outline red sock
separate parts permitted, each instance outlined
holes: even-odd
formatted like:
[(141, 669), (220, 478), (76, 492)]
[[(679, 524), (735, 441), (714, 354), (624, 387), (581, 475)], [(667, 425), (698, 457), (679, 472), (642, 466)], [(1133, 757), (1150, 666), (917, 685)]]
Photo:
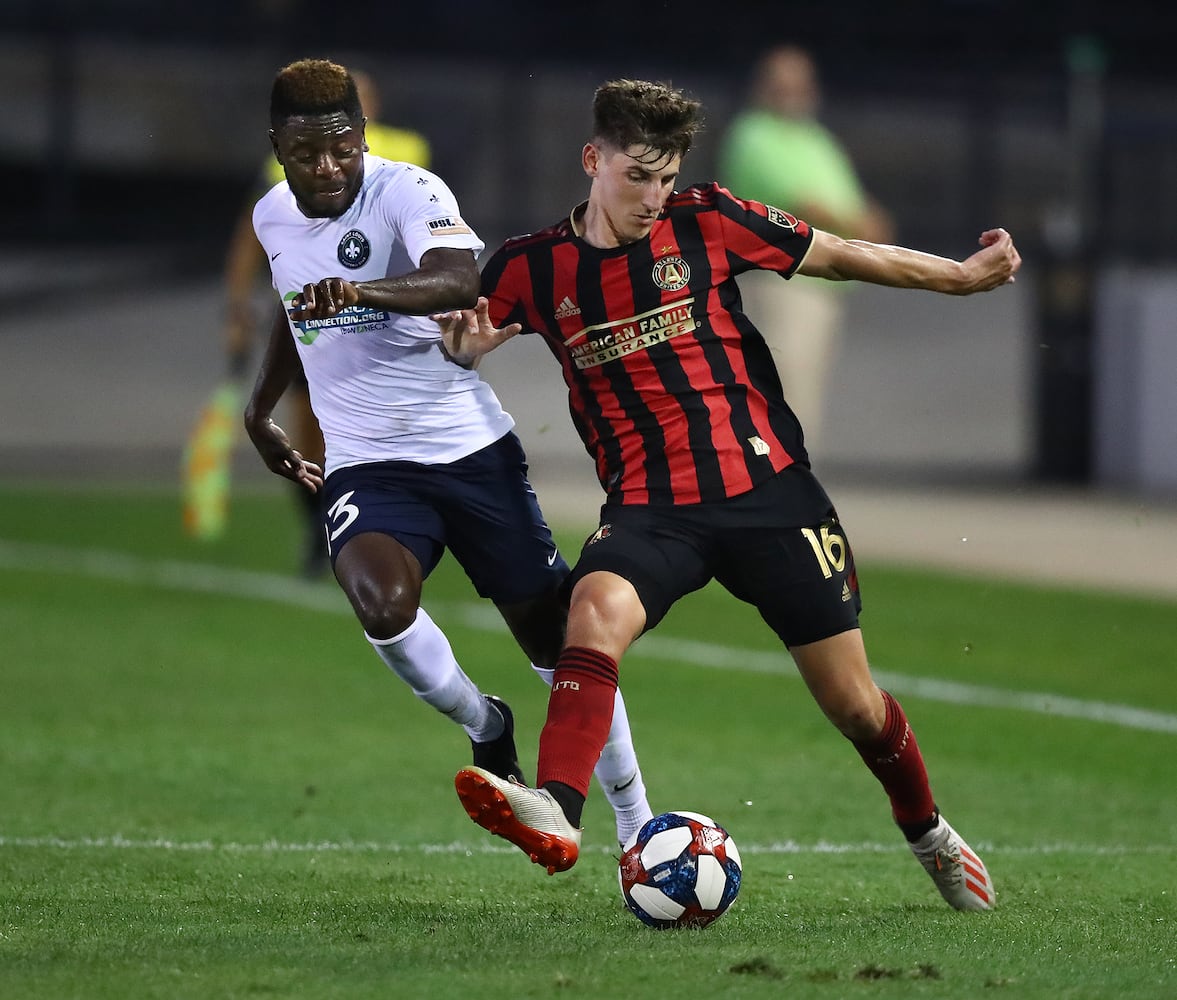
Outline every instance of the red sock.
[(537, 776), (537, 787), (555, 781), (568, 785), (586, 796), (593, 772), (608, 737), (618, 682), (618, 664), (604, 653), (584, 647), (571, 647), (563, 650), (555, 668), (546, 722), (540, 736)]
[(883, 691), (886, 713), (883, 729), (878, 738), (870, 743), (854, 743), (855, 747), (871, 771), (880, 781), (889, 797), (895, 821), (902, 826), (921, 823), (934, 815), (935, 807), (924, 763), (914, 734), (900, 705), (888, 692)]

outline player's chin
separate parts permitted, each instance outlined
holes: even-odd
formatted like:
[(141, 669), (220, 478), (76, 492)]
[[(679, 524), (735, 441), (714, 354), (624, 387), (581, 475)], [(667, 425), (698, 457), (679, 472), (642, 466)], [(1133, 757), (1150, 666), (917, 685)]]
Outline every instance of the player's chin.
[(352, 192), (345, 187), (341, 190), (328, 192), (317, 192), (308, 199), (310, 211), (308, 214), (322, 218), (331, 218), (343, 214), (350, 205), (352, 198)]

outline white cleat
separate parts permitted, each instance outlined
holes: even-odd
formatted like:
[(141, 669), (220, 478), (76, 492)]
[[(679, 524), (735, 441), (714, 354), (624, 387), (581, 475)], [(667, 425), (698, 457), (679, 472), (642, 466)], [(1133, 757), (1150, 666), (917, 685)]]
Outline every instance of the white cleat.
[(942, 816), (934, 828), (909, 847), (932, 878), (944, 899), (956, 910), (991, 910), (996, 904), (996, 896), (992, 881), (984, 864)]
[(505, 780), (480, 767), (470, 766), (460, 770), (455, 777), (455, 787), (462, 804), (473, 821), (490, 832), (513, 843), (550, 874), (571, 868), (578, 858), (581, 834), (566, 818), (560, 806), (546, 790), (532, 788), (512, 780)]

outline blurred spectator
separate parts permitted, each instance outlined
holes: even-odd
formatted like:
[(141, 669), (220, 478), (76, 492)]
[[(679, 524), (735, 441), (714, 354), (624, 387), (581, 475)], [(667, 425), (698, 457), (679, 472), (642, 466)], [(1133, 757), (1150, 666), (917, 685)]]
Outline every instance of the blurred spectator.
[[(749, 107), (737, 115), (723, 139), (720, 151), (720, 181), (743, 197), (776, 206), (818, 228), (844, 237), (891, 244), (894, 233), (889, 215), (865, 193), (851, 161), (838, 139), (817, 119), (821, 91), (814, 61), (805, 50), (791, 45), (770, 49), (754, 68)], [(786, 399), (802, 423), (810, 451), (818, 438), (824, 415), (824, 396), (844, 321), (846, 284), (797, 276), (786, 282), (773, 272), (753, 271), (738, 279), (746, 310), (766, 339), (776, 361)]]

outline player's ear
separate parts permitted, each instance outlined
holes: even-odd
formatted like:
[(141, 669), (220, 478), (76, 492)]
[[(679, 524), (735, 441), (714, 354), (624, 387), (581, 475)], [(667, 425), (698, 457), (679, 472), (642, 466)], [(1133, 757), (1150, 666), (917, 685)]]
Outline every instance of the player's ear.
[(599, 148), (594, 143), (590, 142), (585, 144), (582, 150), (582, 166), (586, 174), (590, 177), (596, 177), (599, 170), (601, 155)]
[(362, 138), (362, 148), (364, 152), (370, 152), (370, 147), (366, 138), (366, 125), (368, 120), (366, 117), (361, 119), (360, 129)]
[(268, 134), (270, 139), (275, 158), (281, 165), (283, 162), (275, 132), (272, 128)]

